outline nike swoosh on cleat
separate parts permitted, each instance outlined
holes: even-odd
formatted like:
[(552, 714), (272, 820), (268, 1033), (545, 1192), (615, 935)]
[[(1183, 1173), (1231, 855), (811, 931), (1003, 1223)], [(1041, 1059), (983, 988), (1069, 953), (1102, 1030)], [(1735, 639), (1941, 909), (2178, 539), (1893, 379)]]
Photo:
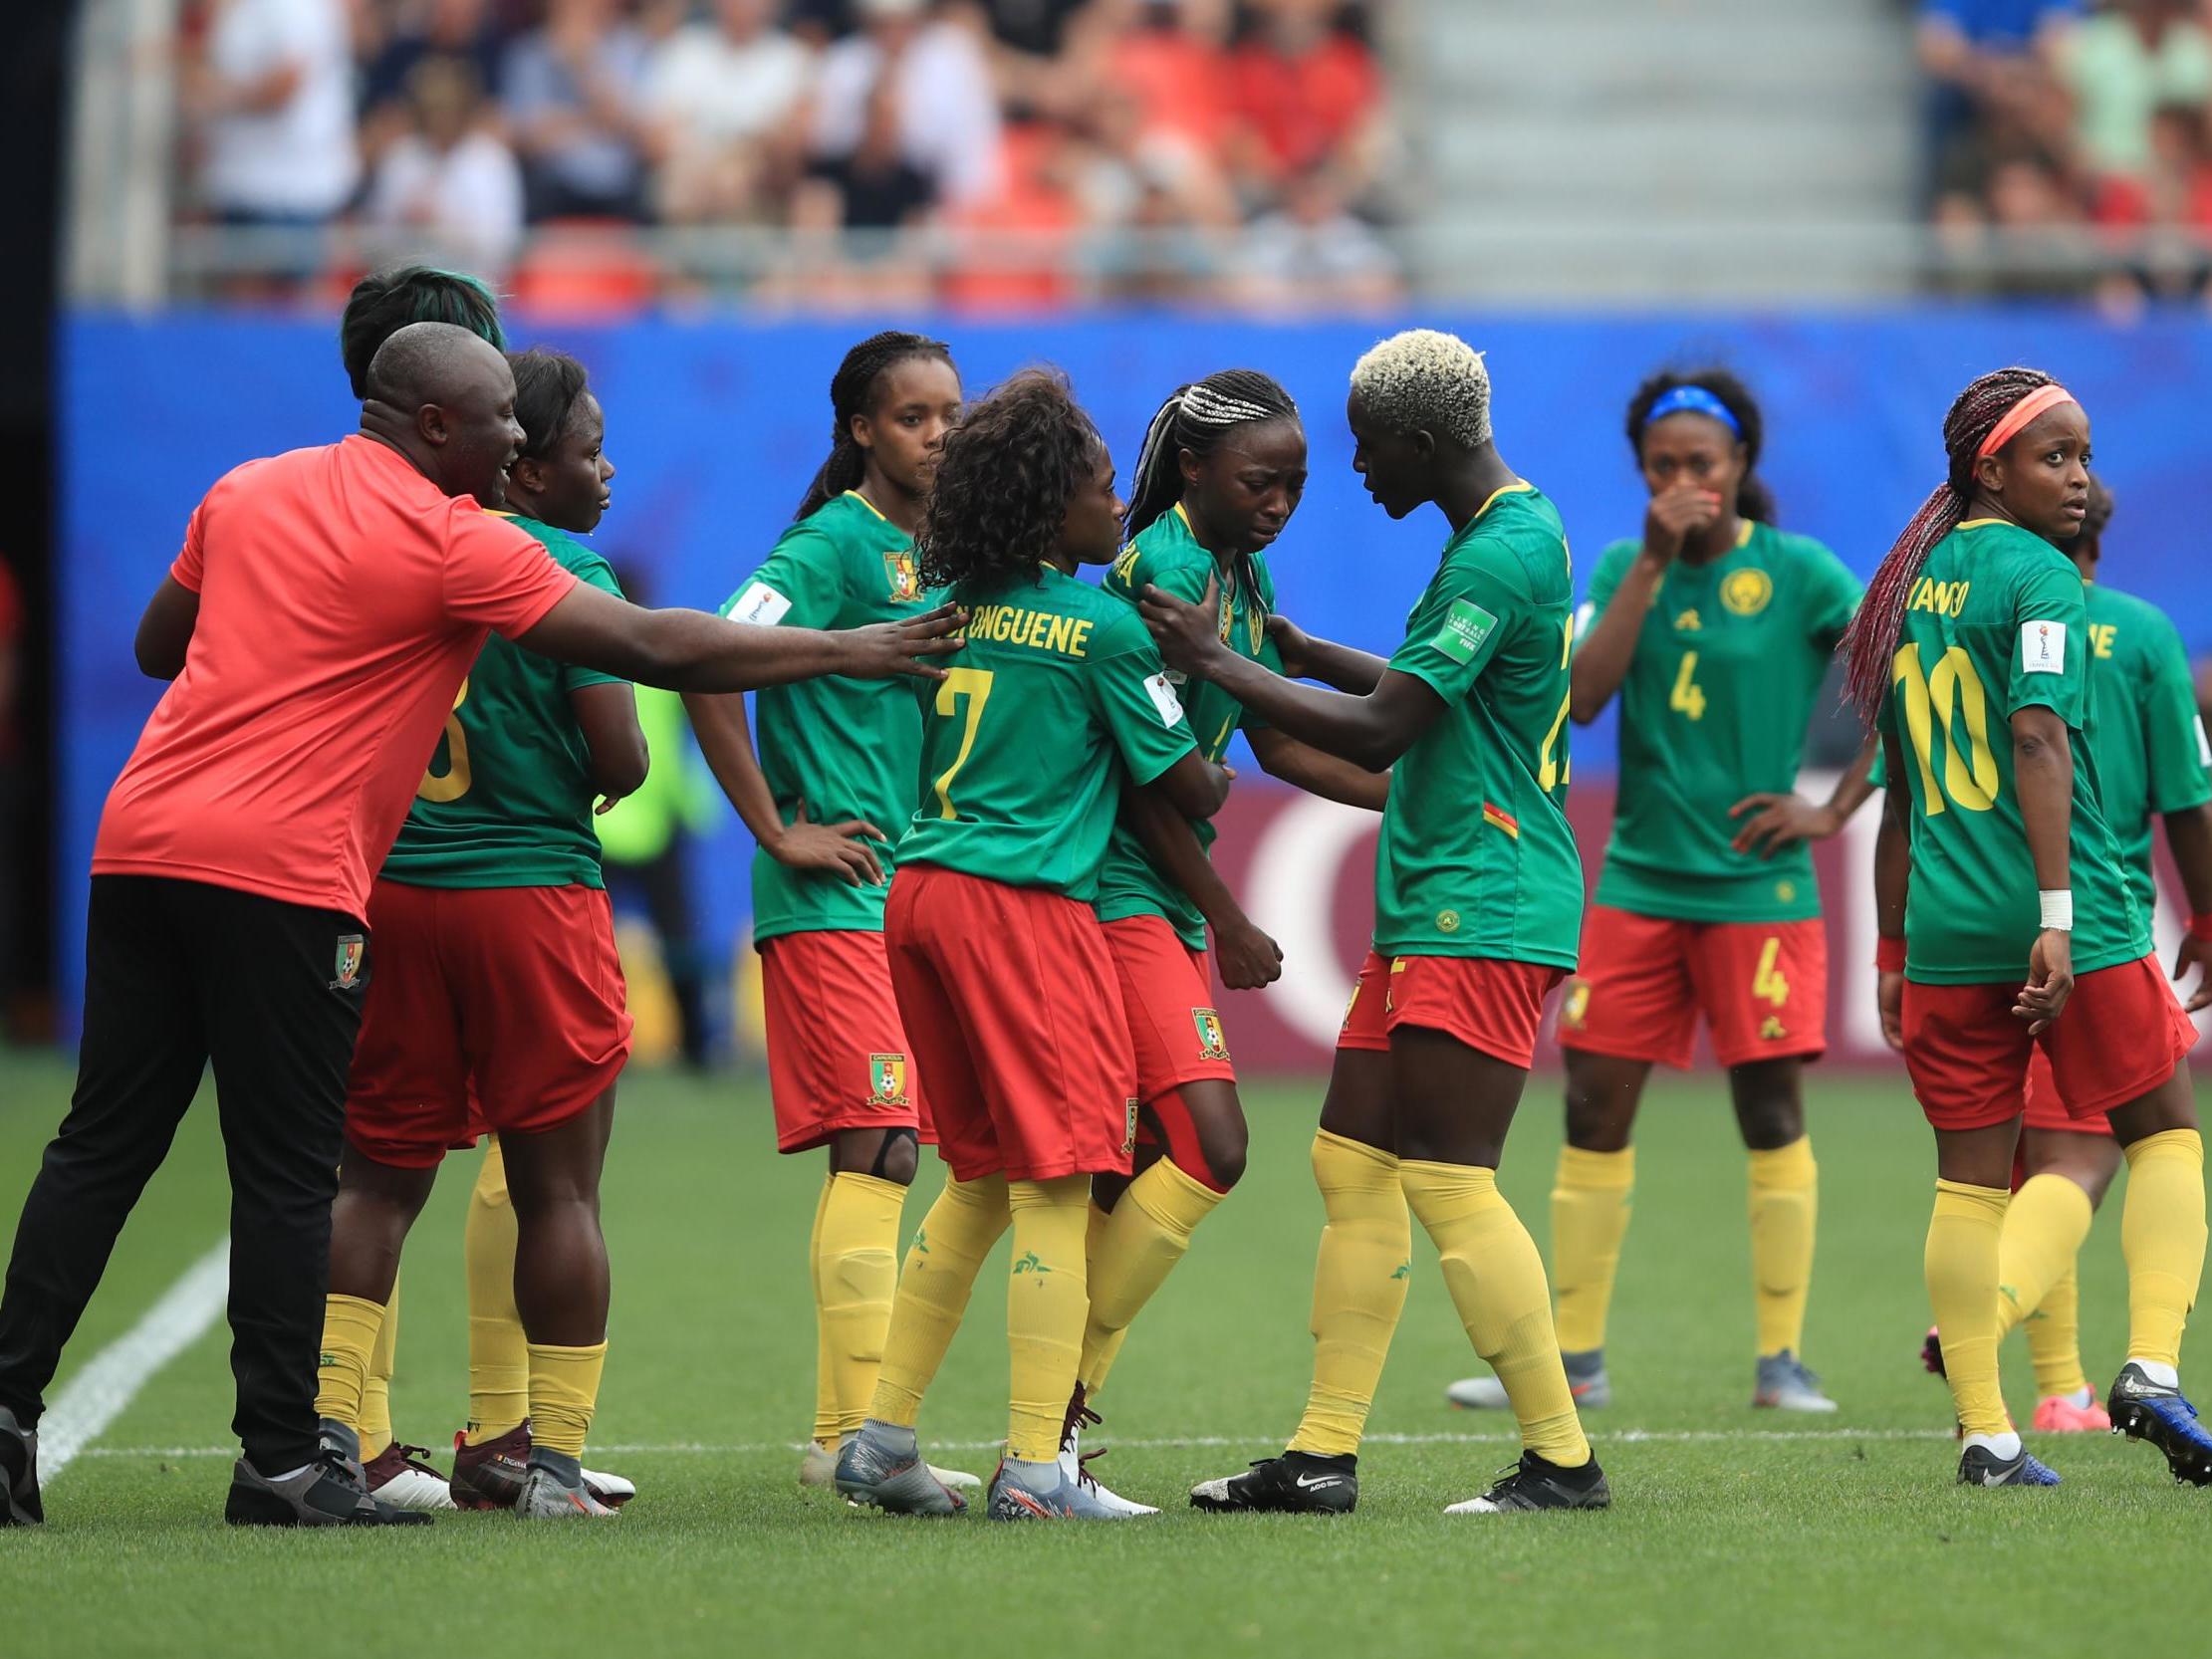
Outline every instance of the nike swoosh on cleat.
[(1322, 1489), (1343, 1483), (1344, 1477), (1332, 1475), (1322, 1476), (1298, 1476), (1294, 1484), (1301, 1489)]

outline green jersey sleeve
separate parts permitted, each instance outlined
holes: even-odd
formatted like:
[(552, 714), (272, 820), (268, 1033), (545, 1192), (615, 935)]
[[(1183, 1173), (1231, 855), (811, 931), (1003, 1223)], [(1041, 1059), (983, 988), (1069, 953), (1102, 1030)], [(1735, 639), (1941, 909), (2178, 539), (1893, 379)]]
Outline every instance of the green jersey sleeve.
[(1093, 707), (1115, 745), (1131, 779), (1139, 785), (1151, 783), (1196, 747), (1178, 696), (1141, 621), (1133, 614), (1115, 618), (1097, 631), (1086, 659), (1086, 681)]
[(2089, 649), (2086, 605), (2080, 577), (2054, 550), (2049, 560), (2029, 563), (2019, 577), (2012, 609), (2018, 632), (2012, 646), (2003, 714), (2008, 717), (2029, 706), (2046, 706), (2057, 712), (2070, 728), (2081, 730), (2087, 717), (2088, 658)]
[(1448, 561), (1409, 618), (1405, 640), (1389, 660), (1388, 668), (1422, 679), (1449, 705), (1464, 700), (1504, 638), (1500, 618), (1528, 605), (1528, 595), (1510, 593), (1498, 576), (1479, 566)]
[[(569, 564), (581, 581), (617, 597), (625, 596), (612, 568), (604, 558), (587, 552)], [(620, 677), (574, 665), (565, 665), (562, 678), (563, 690), (572, 692), (592, 685), (610, 683), (626, 683)]]
[(785, 533), (762, 566), (749, 578), (722, 607), (721, 614), (731, 619), (762, 625), (822, 628), (834, 626), (843, 600), (844, 557), (834, 540), (804, 522)]
[(2193, 681), (2184, 644), (2169, 621), (2164, 621), (2145, 650), (2146, 682), (2141, 696), (2151, 811), (2162, 814), (2190, 809), (2212, 799), (2212, 753), (2196, 705)]

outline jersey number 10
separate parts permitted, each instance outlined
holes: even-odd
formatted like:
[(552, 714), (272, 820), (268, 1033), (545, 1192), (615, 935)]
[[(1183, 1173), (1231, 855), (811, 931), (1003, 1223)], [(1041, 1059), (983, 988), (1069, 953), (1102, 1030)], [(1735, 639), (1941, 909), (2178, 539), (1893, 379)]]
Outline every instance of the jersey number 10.
[[(1924, 674), (1917, 642), (1900, 647), (1893, 659), (1893, 679), (1921, 783), (1925, 815), (1932, 817), (1945, 811), (1947, 802), (1969, 812), (1988, 812), (2000, 792), (2001, 781), (1997, 761), (1989, 742), (1987, 694), (1963, 646), (1948, 646), (1932, 671)], [(1939, 726), (1945, 753), (1942, 782), (1939, 786), (1933, 763), (1935, 732)], [(1964, 726), (1967, 751), (1961, 752), (1957, 727)]]

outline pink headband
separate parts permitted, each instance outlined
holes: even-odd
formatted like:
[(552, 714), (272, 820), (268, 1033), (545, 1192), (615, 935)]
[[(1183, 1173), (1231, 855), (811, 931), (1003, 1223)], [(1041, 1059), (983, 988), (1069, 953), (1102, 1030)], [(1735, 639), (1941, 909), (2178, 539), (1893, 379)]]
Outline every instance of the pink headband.
[(2041, 414), (2063, 403), (2079, 403), (2072, 393), (2058, 383), (2050, 383), (2039, 388), (2014, 404), (1997, 423), (1978, 449), (1977, 459), (1992, 456)]

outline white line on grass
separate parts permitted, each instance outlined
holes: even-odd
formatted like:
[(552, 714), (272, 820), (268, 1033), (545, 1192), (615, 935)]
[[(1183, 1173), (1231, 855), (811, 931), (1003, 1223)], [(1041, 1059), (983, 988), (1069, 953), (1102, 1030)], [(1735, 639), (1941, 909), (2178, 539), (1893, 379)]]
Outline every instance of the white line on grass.
[(223, 1308), (227, 1297), (229, 1244), (226, 1237), (195, 1262), (123, 1335), (94, 1356), (56, 1396), (39, 1423), (40, 1484), (49, 1486), (78, 1456), (101, 1453), (92, 1446), (153, 1375), (209, 1328)]
[[(1656, 1444), (1754, 1442), (1925, 1441), (1954, 1439), (1953, 1431), (1934, 1429), (1838, 1429), (1789, 1431), (1729, 1430), (1599, 1430), (1595, 1438), (1601, 1444)], [(753, 1442), (749, 1443), (617, 1443), (591, 1446), (588, 1455), (653, 1455), (692, 1456), (758, 1455), (801, 1452), (805, 1443)], [(1364, 1446), (1439, 1446), (1519, 1443), (1519, 1433), (1383, 1433), (1364, 1436)], [(1144, 1439), (1112, 1439), (1110, 1445), (1133, 1450), (1211, 1449), (1253, 1445), (1257, 1437), (1206, 1435)], [(87, 1449), (83, 1455), (102, 1458), (183, 1458), (235, 1456), (234, 1447), (102, 1447)], [(1003, 1441), (932, 1441), (923, 1449), (943, 1452), (996, 1451)]]

